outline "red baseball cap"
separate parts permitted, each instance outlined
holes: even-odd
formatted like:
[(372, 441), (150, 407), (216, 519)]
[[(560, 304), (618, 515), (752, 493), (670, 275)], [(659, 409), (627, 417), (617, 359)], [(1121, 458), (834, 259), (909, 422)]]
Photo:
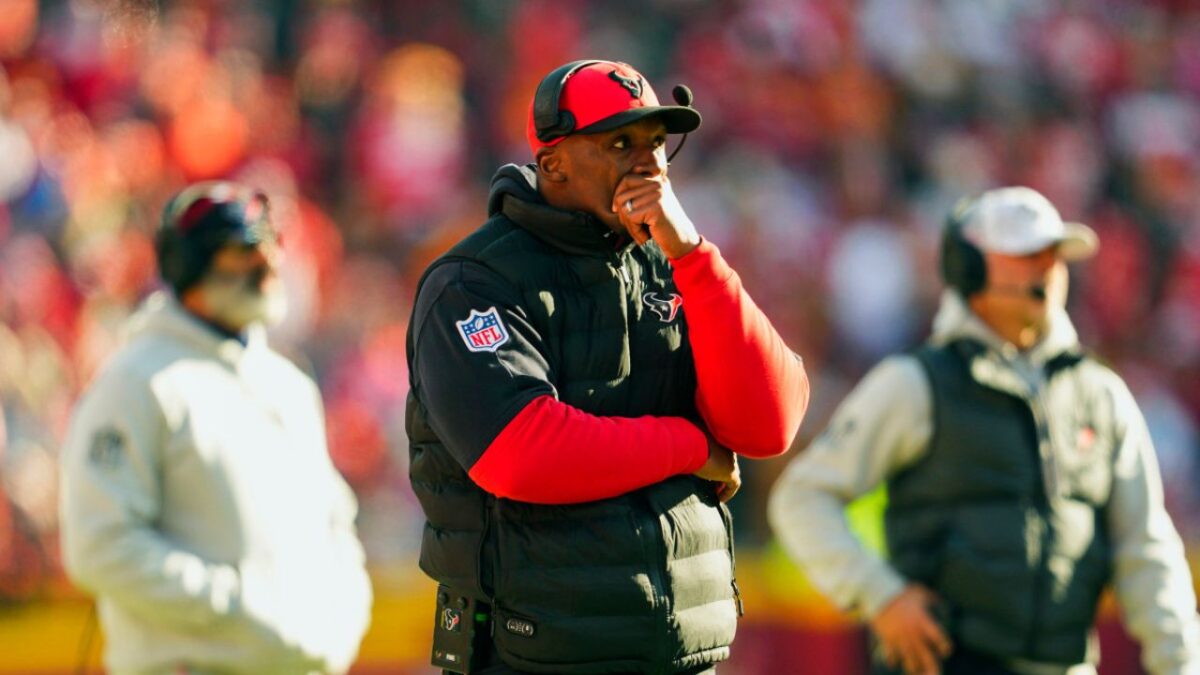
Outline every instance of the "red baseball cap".
[(559, 67), (544, 78), (530, 104), (526, 132), (531, 149), (535, 154), (541, 148), (555, 145), (568, 135), (597, 133), (614, 129), (650, 116), (660, 116), (668, 133), (689, 133), (701, 125), (701, 115), (688, 105), (661, 106), (653, 90), (642, 75), (626, 63), (597, 60), (572, 62)]

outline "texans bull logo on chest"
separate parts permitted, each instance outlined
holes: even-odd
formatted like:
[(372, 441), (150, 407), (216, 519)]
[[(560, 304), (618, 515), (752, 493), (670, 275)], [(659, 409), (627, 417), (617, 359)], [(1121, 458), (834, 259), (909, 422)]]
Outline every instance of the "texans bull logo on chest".
[(501, 318), (497, 308), (493, 306), (483, 312), (472, 309), (467, 319), (455, 322), (458, 330), (468, 349), (473, 352), (494, 352), (509, 340), (510, 336)]
[(650, 309), (655, 312), (663, 323), (669, 323), (674, 320), (683, 303), (682, 297), (675, 293), (665, 293), (661, 294), (654, 292), (648, 292), (643, 295), (643, 302)]

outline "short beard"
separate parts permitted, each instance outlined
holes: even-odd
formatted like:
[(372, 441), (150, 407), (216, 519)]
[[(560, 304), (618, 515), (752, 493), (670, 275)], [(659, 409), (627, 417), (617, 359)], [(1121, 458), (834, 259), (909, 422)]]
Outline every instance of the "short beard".
[(210, 314), (209, 319), (222, 326), (240, 332), (252, 324), (260, 322), (272, 327), (282, 321), (287, 313), (287, 296), (280, 281), (262, 287), (261, 275), (251, 274), (236, 278), (210, 278), (199, 286)]

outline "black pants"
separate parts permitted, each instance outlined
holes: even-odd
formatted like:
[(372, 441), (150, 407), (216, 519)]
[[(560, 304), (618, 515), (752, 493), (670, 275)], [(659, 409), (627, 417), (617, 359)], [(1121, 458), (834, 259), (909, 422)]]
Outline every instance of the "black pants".
[[(486, 667), (482, 670), (475, 671), (474, 675), (532, 675), (522, 671), (518, 671), (502, 663), (500, 664)], [(710, 667), (706, 670), (698, 671), (685, 671), (689, 675), (715, 675), (716, 671), (715, 667)], [(454, 675), (449, 671), (443, 671), (443, 675)], [(634, 672), (627, 675), (639, 675)]]
[[(472, 675), (533, 675), (513, 668), (502, 662), (493, 644), (489, 644), (489, 648), (483, 659), (482, 668), (472, 671)], [(678, 675), (716, 675), (716, 670), (714, 666), (702, 666), (684, 671)], [(443, 675), (453, 675), (448, 671), (443, 671)], [(639, 675), (636, 673), (630, 673), (626, 675)]]

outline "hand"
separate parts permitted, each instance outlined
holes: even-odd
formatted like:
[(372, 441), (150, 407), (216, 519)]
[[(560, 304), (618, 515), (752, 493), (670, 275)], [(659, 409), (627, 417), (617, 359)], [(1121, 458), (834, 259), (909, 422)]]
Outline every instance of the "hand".
[(612, 209), (631, 236), (640, 247), (652, 238), (669, 258), (676, 259), (684, 256), (700, 244), (700, 236), (675, 196), (669, 180), (664, 173), (649, 176), (635, 171), (627, 175), (618, 183), (613, 200)]
[(720, 483), (717, 490), (717, 494), (721, 502), (728, 502), (740, 488), (741, 484), (740, 470), (736, 454), (718, 443), (711, 435), (706, 434), (708, 437), (709, 455), (707, 462), (693, 474), (704, 479)]
[(929, 612), (930, 607), (940, 602), (936, 594), (920, 584), (910, 584), (871, 619), (870, 624), (880, 643), (885, 661), (892, 668), (902, 665), (907, 675), (936, 675), (940, 673), (940, 661), (950, 655), (952, 648), (951, 642)]

